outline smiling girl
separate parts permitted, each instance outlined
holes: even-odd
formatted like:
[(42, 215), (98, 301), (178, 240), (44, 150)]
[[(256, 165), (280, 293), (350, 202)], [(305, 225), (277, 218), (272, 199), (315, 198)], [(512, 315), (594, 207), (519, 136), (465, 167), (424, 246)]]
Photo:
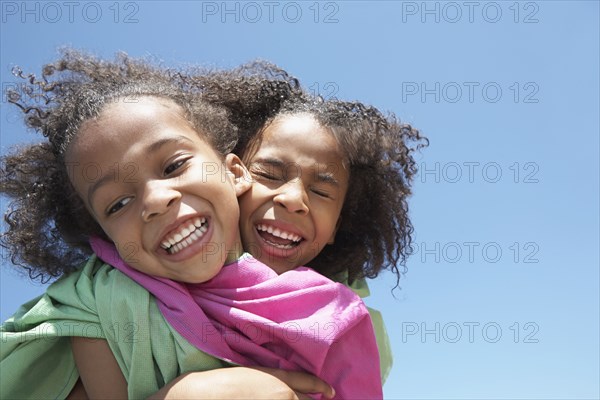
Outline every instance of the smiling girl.
[[(329, 398), (381, 398), (381, 380), (373, 329), (363, 302), (348, 289), (304, 267), (280, 275), (248, 255), (242, 256), (237, 198), (251, 187), (251, 178), (237, 156), (227, 153), (235, 143), (236, 127), (231, 124), (224, 109), (205, 100), (201, 88), (182, 82), (180, 72), (153, 69), (143, 64), (135, 66), (127, 61), (109, 63), (77, 54), (68, 54), (60, 61), (45, 67), (43, 80), (30, 79), (31, 88), (42, 89), (43, 97), (31, 92), (35, 105), (11, 96), (11, 101), (23, 109), (28, 125), (39, 130), (48, 140), (21, 148), (2, 158), (2, 192), (13, 199), (2, 241), (15, 262), (32, 272), (63, 277), (49, 287), (45, 295), (26, 304), (2, 325), (2, 397), (67, 397), (82, 381), (87, 396), (107, 398), (145, 397), (163, 388), (157, 396), (228, 397), (233, 393), (242, 398), (268, 396), (307, 398), (307, 393), (319, 393)], [(219, 385), (209, 371), (233, 365), (268, 367), (265, 374), (257, 376), (257, 370), (221, 369)], [(55, 75), (69, 65), (80, 63), (79, 73)], [(307, 376), (305, 370), (323, 379)]]

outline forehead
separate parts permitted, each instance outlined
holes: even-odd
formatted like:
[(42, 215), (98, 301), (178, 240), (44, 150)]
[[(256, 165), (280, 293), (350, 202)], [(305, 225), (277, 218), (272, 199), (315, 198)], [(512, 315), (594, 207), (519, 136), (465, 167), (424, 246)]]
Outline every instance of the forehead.
[(258, 144), (257, 154), (268, 151), (279, 153), (285, 158), (287, 154), (289, 159), (295, 157), (298, 159), (289, 161), (299, 161), (305, 157), (316, 160), (322, 160), (325, 162), (337, 162), (342, 163), (346, 160), (344, 154), (339, 144), (331, 132), (320, 124), (311, 114), (298, 114), (279, 116), (266, 127), (262, 135)]
[(350, 174), (345, 156), (332, 133), (324, 127), (310, 114), (284, 115), (275, 119), (264, 131), (247, 160), (249, 165), (260, 164), (285, 167), (287, 173), (294, 171), (299, 173), (313, 171), (305, 176), (315, 177), (319, 180), (335, 181), (345, 187), (349, 179)]
[(316, 133), (325, 136), (331, 136), (329, 132), (319, 123), (313, 115), (306, 113), (300, 113), (296, 114), (282, 115), (276, 117), (266, 128), (263, 133), (263, 139), (267, 138), (276, 139), (287, 139), (291, 140), (298, 139), (298, 135), (306, 133)]
[(151, 97), (141, 97), (136, 99), (118, 99), (104, 107), (98, 117), (85, 121), (80, 128), (75, 139), (71, 144), (67, 153), (67, 158), (71, 158), (81, 154), (100, 151), (107, 152), (114, 148), (128, 148), (147, 144), (156, 139), (157, 135), (172, 134), (183, 134), (192, 138), (201, 138), (186, 120), (182, 109), (171, 100)]

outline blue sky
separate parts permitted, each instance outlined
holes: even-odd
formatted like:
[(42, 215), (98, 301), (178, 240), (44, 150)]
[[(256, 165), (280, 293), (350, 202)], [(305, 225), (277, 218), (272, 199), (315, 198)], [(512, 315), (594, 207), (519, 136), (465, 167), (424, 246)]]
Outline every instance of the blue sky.
[[(0, 71), (3, 89), (12, 85), (11, 66), (18, 65), (31, 72), (57, 57), (57, 47), (68, 45), (111, 58), (120, 49), (134, 56), (152, 56), (171, 64), (200, 64), (227, 67), (258, 58), (274, 61), (298, 77), (305, 86), (325, 96), (360, 100), (393, 112), (420, 129), (432, 142), (417, 158), (421, 171), (410, 203), (417, 250), (408, 263), (408, 272), (394, 298), (390, 291), (395, 279), (388, 273), (371, 282), (372, 295), (366, 302), (383, 312), (394, 350), (394, 370), (384, 389), (386, 399), (599, 399), (599, 111), (599, 2), (593, 1), (426, 2), (398, 1), (214, 2), (210, 1), (38, 2), (2, 1)], [(19, 305), (45, 289), (20, 277), (5, 260), (1, 268), (0, 315), (5, 320)], [(33, 140), (3, 96), (1, 107), (2, 152), (15, 143)]]

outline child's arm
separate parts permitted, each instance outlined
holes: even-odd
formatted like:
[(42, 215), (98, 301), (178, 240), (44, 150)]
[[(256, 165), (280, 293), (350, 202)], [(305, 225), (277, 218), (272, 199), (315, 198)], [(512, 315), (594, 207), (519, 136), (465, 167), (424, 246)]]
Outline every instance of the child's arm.
[(73, 337), (71, 341), (73, 354), (80, 377), (88, 397), (92, 399), (96, 398), (111, 399), (123, 399), (128, 397), (127, 387), (127, 383), (115, 358), (111, 351), (107, 341), (102, 339), (92, 339), (80, 337)]
[(311, 399), (305, 393), (323, 393), (326, 398), (332, 398), (335, 394), (332, 388), (320, 379), (306, 373), (285, 371), (268, 368), (231, 367), (199, 372), (193, 372), (184, 374), (175, 379), (160, 390), (154, 395), (150, 396), (147, 400), (170, 399), (263, 399), (280, 399), (284, 400), (293, 399)]
[(82, 381), (79, 379), (76, 383), (75, 387), (74, 387), (66, 398), (66, 400), (89, 400), (89, 397), (88, 397), (84, 387)]
[[(155, 394), (150, 399), (221, 399), (309, 399), (304, 393), (323, 393), (327, 399), (334, 396), (333, 389), (323, 381), (309, 374), (265, 368), (232, 367), (199, 372), (186, 373), (173, 380)], [(106, 340), (75, 337), (72, 340), (72, 349), (81, 380), (89, 398), (118, 399), (127, 398), (127, 383)]]

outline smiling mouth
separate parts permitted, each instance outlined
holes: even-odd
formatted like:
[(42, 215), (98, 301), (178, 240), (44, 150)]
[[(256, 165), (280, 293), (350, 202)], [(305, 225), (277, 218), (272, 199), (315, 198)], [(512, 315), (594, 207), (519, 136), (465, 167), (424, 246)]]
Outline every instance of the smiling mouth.
[(265, 224), (259, 224), (255, 227), (260, 237), (267, 243), (272, 246), (277, 248), (286, 250), (291, 249), (297, 246), (302, 242), (303, 238), (295, 233), (290, 232)]
[(178, 230), (172, 233), (161, 243), (161, 247), (167, 251), (171, 255), (177, 253), (200, 239), (208, 229), (208, 224), (205, 218), (197, 217), (187, 223), (182, 225)]

